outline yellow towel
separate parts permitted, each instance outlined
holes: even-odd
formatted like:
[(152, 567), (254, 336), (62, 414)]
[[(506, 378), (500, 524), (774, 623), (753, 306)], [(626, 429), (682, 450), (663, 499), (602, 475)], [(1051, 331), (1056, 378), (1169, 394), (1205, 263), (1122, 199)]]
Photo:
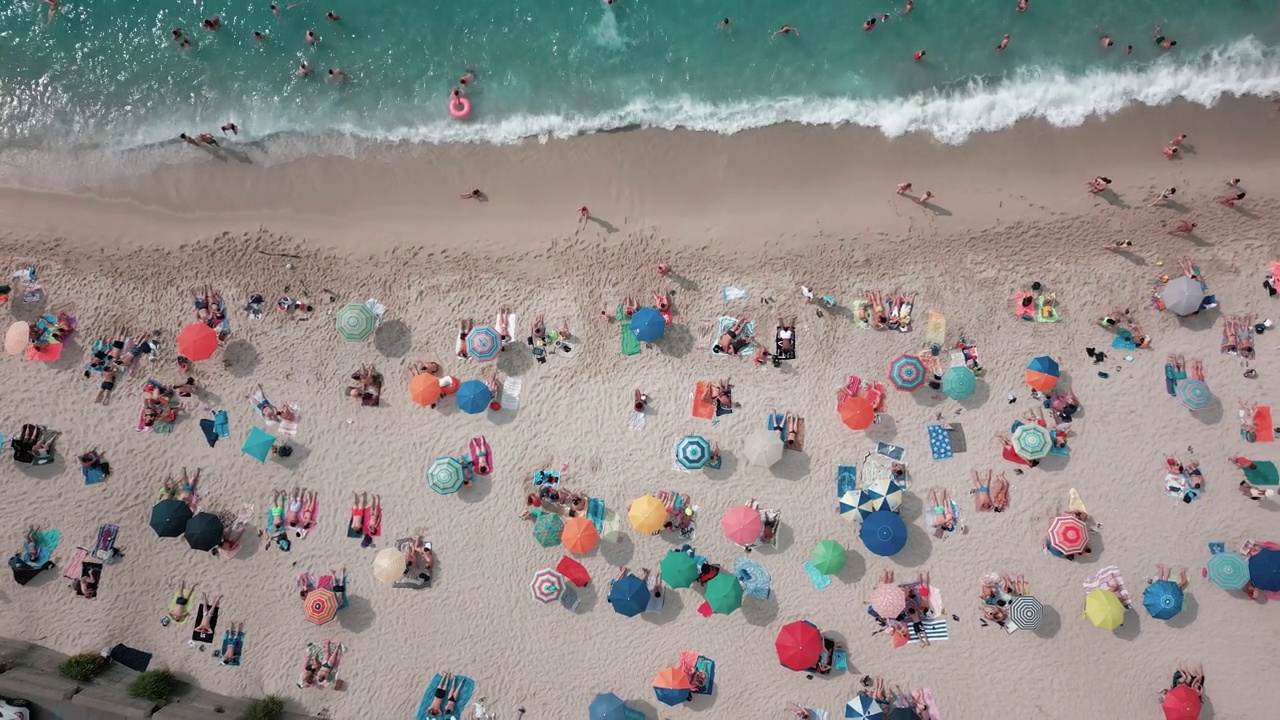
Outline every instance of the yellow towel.
[(1074, 512), (1082, 512), (1087, 514), (1087, 510), (1083, 504), (1079, 495), (1075, 488), (1070, 489), (1070, 496), (1069, 509)]
[(927, 317), (924, 338), (926, 345), (936, 345), (941, 346), (945, 344), (946, 328), (946, 323), (945, 318), (942, 314), (932, 311), (928, 311), (926, 317)]

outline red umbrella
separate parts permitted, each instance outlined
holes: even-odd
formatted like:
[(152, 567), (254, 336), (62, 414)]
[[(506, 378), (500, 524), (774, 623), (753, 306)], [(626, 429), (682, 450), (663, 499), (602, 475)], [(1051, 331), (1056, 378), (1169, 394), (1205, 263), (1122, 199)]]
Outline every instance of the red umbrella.
[(1199, 694), (1192, 688), (1185, 685), (1178, 685), (1167, 692), (1162, 703), (1162, 707), (1166, 720), (1198, 720), (1203, 703)]
[(1063, 514), (1054, 518), (1048, 532), (1048, 538), (1050, 545), (1064, 555), (1074, 555), (1083, 551), (1088, 544), (1087, 530), (1085, 524), (1072, 514)]
[(575, 586), (584, 587), (590, 582), (590, 576), (586, 568), (579, 561), (564, 555), (556, 567), (556, 571), (572, 582)]
[(212, 356), (218, 347), (218, 337), (216, 332), (203, 322), (187, 324), (177, 335), (177, 347), (179, 354), (193, 361), (206, 360)]
[(808, 621), (796, 621), (784, 626), (780, 631), (775, 642), (775, 646), (780, 663), (787, 668), (797, 671), (804, 671), (816, 665), (824, 648), (823, 639), (817, 627)]
[(759, 539), (763, 531), (763, 525), (759, 511), (748, 505), (730, 507), (722, 519), (722, 528), (727, 538), (737, 545), (752, 545)]

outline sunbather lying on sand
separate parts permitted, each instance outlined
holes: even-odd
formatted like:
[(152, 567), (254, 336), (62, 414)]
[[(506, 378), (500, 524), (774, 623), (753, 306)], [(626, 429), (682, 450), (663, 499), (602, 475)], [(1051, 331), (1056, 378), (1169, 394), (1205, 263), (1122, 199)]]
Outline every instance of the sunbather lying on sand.
[(186, 468), (182, 466), (182, 473), (176, 482), (177, 491), (174, 498), (187, 503), (193, 505), (197, 497), (197, 489), (202, 469), (198, 468), (193, 475), (188, 473)]
[(76, 594), (87, 599), (91, 599), (95, 597), (101, 573), (101, 566), (96, 564), (91, 565), (86, 563), (83, 568), (80, 578), (73, 581), (71, 587)]
[(979, 478), (979, 472), (975, 469), (971, 469), (971, 480), (973, 488), (969, 492), (974, 495), (975, 510), (984, 512), (992, 510), (992, 504), (990, 494), (990, 487), (992, 480), (992, 470), (987, 468), (985, 482)]
[(195, 633), (209, 634), (213, 632), (212, 622), (216, 611), (222, 598), (221, 594), (210, 603), (206, 594), (202, 593), (202, 597), (200, 605), (198, 609), (198, 614), (202, 617), (201, 622), (193, 629)]
[(788, 702), (786, 710), (794, 716), (798, 720), (813, 720), (813, 715), (811, 710), (805, 707), (799, 705), (793, 702)]
[(632, 296), (625, 296), (623, 305), (624, 313), (624, 317), (631, 318), (639, 308), (638, 304)]
[(226, 648), (220, 660), (221, 664), (228, 666), (236, 665), (239, 657), (239, 645), (243, 640), (244, 633), (243, 628), (243, 623), (233, 623), (224, 631), (227, 640), (232, 641), (225, 644)]
[(1194, 379), (1204, 382), (1206, 381), (1205, 369), (1202, 361), (1198, 359), (1193, 358), (1189, 367), (1188, 374)]
[(108, 405), (118, 376), (119, 371), (113, 366), (103, 370), (98, 392), (95, 397), (94, 402), (96, 404)]
[(716, 342), (715, 349), (724, 354), (736, 354), (752, 342), (754, 338), (749, 335), (744, 335), (745, 329), (749, 321), (745, 318), (737, 321), (724, 332)]
[(883, 301), (880, 291), (872, 290), (868, 290), (865, 294), (865, 300), (869, 303), (872, 310), (870, 320), (874, 329), (883, 329), (887, 326), (888, 320)]
[(797, 319), (794, 315), (789, 319), (779, 316), (777, 323), (777, 337), (780, 350), (785, 353), (794, 350), (794, 332)]
[(346, 393), (350, 398), (360, 399), (362, 406), (375, 406), (379, 404), (383, 383), (383, 377), (372, 364), (368, 366), (361, 366), (360, 370), (350, 376), (357, 384), (346, 387)]
[(305, 688), (314, 687), (317, 683), (317, 674), (321, 667), (320, 648), (313, 645), (308, 647), (307, 656), (302, 669), (300, 678), (297, 684), (298, 688)]
[(358, 494), (353, 491), (353, 497), (351, 515), (349, 530), (353, 533), (358, 534), (362, 534), (364, 530), (364, 519), (368, 505), (368, 493)]
[(431, 717), (440, 717), (450, 715), (454, 713), (463, 681), (450, 673), (445, 673), (442, 677), (441, 681), (434, 690), (433, 703), (427, 708), (427, 715)]
[(181, 623), (185, 621), (190, 615), (189, 606), (189, 602), (195, 591), (196, 587), (194, 583), (190, 586), (186, 586), (184, 579), (179, 579), (177, 588), (170, 608), (167, 615), (171, 620)]
[(956, 527), (956, 519), (950, 505), (946, 489), (939, 488), (930, 490), (929, 499), (933, 514), (931, 525), (935, 531), (935, 535), (940, 536), (943, 531), (953, 531)]
[(1189, 258), (1182, 258), (1177, 261), (1179, 268), (1183, 274), (1185, 276), (1194, 280), (1200, 280), (1201, 278), (1198, 273), (1197, 273), (1192, 260)]
[(417, 577), (424, 582), (430, 583), (434, 566), (434, 555), (431, 542), (423, 542), (419, 533), (405, 549), (408, 562), (405, 573), (407, 575), (414, 571), (415, 561), (420, 568)]
[(653, 293), (656, 309), (665, 316), (670, 315), (672, 306), (669, 297), (669, 291), (665, 290), (660, 290)]
[(804, 433), (804, 419), (791, 412), (784, 414), (784, 426), (786, 429), (786, 437), (785, 442), (787, 447), (798, 450), (803, 449)]
[[(1172, 581), (1171, 577), (1172, 573), (1172, 568), (1162, 564), (1157, 564), (1157, 575), (1149, 581), (1149, 583), (1159, 580)], [(1180, 589), (1185, 590), (1189, 584), (1187, 568), (1182, 568), (1180, 572), (1177, 584)]]
[(998, 513), (1003, 512), (1008, 508), (1009, 502), (1009, 485), (1003, 471), (990, 483), (992, 502), (992, 507), (993, 511)]
[(471, 319), (459, 318), (458, 323), (458, 338), (455, 347), (455, 353), (458, 358), (463, 359), (469, 359), (466, 340), (467, 336), (474, 327), (474, 323)]

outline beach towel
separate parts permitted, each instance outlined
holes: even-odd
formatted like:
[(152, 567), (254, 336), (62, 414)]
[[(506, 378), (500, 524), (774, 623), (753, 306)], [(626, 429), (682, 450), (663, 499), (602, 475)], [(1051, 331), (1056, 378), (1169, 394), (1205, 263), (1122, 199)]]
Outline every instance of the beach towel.
[[(338, 654), (333, 663), (328, 678), (323, 682), (317, 682), (315, 686), (322, 688), (327, 688), (336, 684), (338, 680), (340, 661), (346, 650), (345, 646), (338, 644)], [(309, 643), (307, 649), (309, 655), (319, 658), (324, 658), (324, 649), (321, 645), (314, 643)]]
[(837, 499), (848, 493), (857, 491), (857, 467), (849, 465), (841, 465), (837, 467), (836, 494)]
[(905, 448), (888, 443), (882, 442), (877, 442), (875, 451), (877, 455), (893, 462), (901, 463), (905, 461)]
[(517, 411), (520, 406), (520, 399), (523, 383), (523, 379), (519, 377), (506, 377), (501, 384), (501, 407), (505, 410), (513, 412)]
[(120, 644), (116, 644), (109, 653), (111, 660), (137, 672), (144, 672), (148, 669), (152, 654)]
[(1034, 293), (1021, 292), (1015, 293), (1015, 315), (1020, 318), (1027, 321), (1033, 321), (1035, 318), (1035, 312), (1034, 303), (1026, 305), (1022, 304), (1026, 299), (1034, 297)]
[(1111, 345), (1113, 349), (1120, 350), (1132, 351), (1137, 349), (1137, 344), (1131, 339), (1118, 336), (1113, 338)]
[(831, 583), (831, 578), (817, 569), (811, 561), (804, 562), (804, 568), (811, 582), (815, 589), (822, 590), (828, 587)]
[(265, 404), (273, 404), (265, 395), (263, 391), (259, 390), (255, 390), (253, 394), (249, 397), (249, 403), (265, 425), (272, 426), (279, 422), (274, 420), (269, 420), (263, 415), (262, 408)]
[(784, 360), (796, 360), (796, 350), (798, 339), (796, 330), (792, 330), (792, 344), (791, 349), (784, 351), (781, 346), (782, 340), (781, 336), (782, 328), (778, 326), (775, 333), (775, 351), (774, 355), (777, 359)]
[(588, 498), (587, 511), (586, 516), (594, 525), (598, 533), (603, 533), (604, 529), (603, 525), (606, 507), (603, 500), (598, 498)]
[(863, 329), (870, 329), (871, 325), (869, 321), (869, 302), (862, 299), (851, 302), (851, 316), (856, 325)]
[(1167, 394), (1171, 396), (1176, 396), (1176, 387), (1178, 382), (1187, 378), (1185, 370), (1181, 371), (1177, 371), (1172, 364), (1165, 364), (1165, 385)]
[(932, 457), (936, 461), (948, 460), (954, 458), (954, 453), (952, 449), (951, 438), (950, 433), (941, 425), (937, 424), (927, 425), (927, 429)]
[(1088, 512), (1075, 488), (1070, 488), (1069, 505), (1069, 510), (1073, 512), (1079, 512), (1087, 515)]
[[(237, 633), (227, 630), (223, 635), (221, 649), (213, 654), (215, 657), (222, 658), (221, 663), (225, 666), (240, 667), (243, 653), (243, 633)], [(228, 653), (228, 649), (235, 647), (235, 654), (234, 659), (230, 660), (225, 659)]]
[[(936, 700), (931, 689), (926, 687), (919, 688), (920, 697), (924, 702), (926, 706), (926, 717), (921, 720), (942, 720), (938, 710)], [(1007, 626), (1014, 627), (1013, 623), (1006, 623)]]
[(66, 562), (63, 577), (70, 580), (79, 580), (81, 576), (83, 563), (89, 552), (86, 548), (78, 547), (72, 555)]
[(931, 347), (936, 346), (940, 347), (945, 346), (946, 324), (945, 316), (940, 313), (929, 310), (926, 314), (926, 322), (924, 334), (924, 342), (927, 347)]
[(737, 300), (745, 299), (747, 296), (747, 291), (743, 289), (733, 286), (725, 286), (722, 290), (722, 299), (727, 302)]
[(107, 475), (107, 466), (104, 462), (99, 462), (88, 466), (81, 466), (82, 475), (85, 485), (94, 485), (103, 482)]
[(632, 411), (629, 423), (629, 429), (638, 432), (642, 432), (645, 428), (647, 424), (647, 420), (646, 413), (639, 411)]
[(629, 320), (626, 316), (622, 305), (618, 305), (615, 315), (615, 320), (619, 323), (621, 340), (621, 353), (625, 356), (631, 356), (639, 354), (642, 348), (640, 341), (630, 329)]
[[(717, 330), (710, 344), (710, 352), (714, 355), (725, 354), (716, 349), (716, 344), (719, 340), (720, 336), (724, 335), (726, 331), (739, 321), (735, 318), (726, 316), (722, 316), (718, 318), (716, 326)], [(753, 337), (755, 334), (755, 325), (754, 321), (748, 321), (741, 332), (740, 337)], [(755, 352), (754, 343), (748, 343), (738, 351), (737, 355), (749, 355)]]
[(296, 435), (298, 430), (298, 425), (300, 421), (300, 407), (298, 403), (294, 401), (287, 401), (284, 406), (290, 411), (293, 416), (292, 420), (281, 418), (280, 420), (279, 437), (284, 438), (292, 437)]
[(219, 609), (216, 605), (209, 614), (209, 623), (210, 631), (206, 633), (198, 630), (199, 626), (203, 621), (205, 616), (203, 603), (197, 607), (197, 613), (193, 630), (191, 636), (192, 641), (207, 644), (211, 644), (216, 636), (216, 629)]
[[(36, 566), (42, 566), (50, 560), (52, 554), (56, 549), (60, 541), (60, 531), (55, 529), (36, 531), (33, 538), (37, 552), (36, 558), (20, 558), (26, 563)], [(78, 574), (75, 579), (79, 578)]]
[(117, 525), (113, 524), (102, 524), (98, 529), (97, 535), (92, 555), (98, 559), (109, 559), (115, 555), (114, 547), (118, 534), (119, 529)]
[(199, 427), (209, 447), (215, 447), (219, 437), (216, 432), (214, 420), (207, 418), (199, 419)]
[[(862, 470), (861, 487), (867, 488), (888, 483), (891, 479), (892, 475), (890, 467), (880, 462), (873, 458), (869, 458), (863, 463)], [(905, 488), (905, 479), (897, 483)]]
[(648, 603), (643, 613), (646, 614), (661, 614), (662, 610), (664, 606), (665, 594), (660, 592), (665, 588), (660, 580), (652, 576), (645, 581), (649, 591)]
[(1109, 585), (1113, 580), (1118, 588), (1113, 591), (1127, 609), (1131, 609), (1131, 596), (1117, 566), (1107, 566), (1093, 575), (1085, 578), (1082, 584), (1086, 593), (1099, 589), (1110, 589)]
[(1255, 441), (1269, 443), (1275, 441), (1275, 435), (1272, 412), (1270, 406), (1258, 406), (1255, 411), (1254, 420), (1256, 424), (1256, 434)]
[(716, 414), (716, 403), (712, 400), (706, 398), (709, 395), (711, 383), (707, 382), (696, 383), (692, 398), (693, 404), (691, 414), (693, 417), (711, 420)]
[[(340, 585), (346, 589), (348, 578), (345, 574), (340, 583), (334, 575), (323, 575), (316, 584), (316, 588), (332, 590), (336, 585)], [(341, 610), (349, 606), (349, 598), (348, 594), (345, 590), (341, 594), (341, 603), (338, 609)]]
[(1035, 302), (1036, 310), (1035, 318), (1038, 323), (1049, 323), (1058, 322), (1059, 316), (1056, 310), (1055, 296), (1052, 294), (1045, 294), (1037, 297)]
[(704, 694), (708, 695), (713, 694), (714, 690), (715, 666), (715, 662), (709, 658), (703, 656), (699, 656), (694, 667), (694, 671), (702, 673), (706, 679), (702, 689), (692, 689), (693, 694)]
[(883, 383), (875, 383), (869, 387), (866, 394), (866, 398), (870, 403), (874, 411), (879, 412), (883, 412), (886, 392)]
[(434, 690), (441, 683), (442, 675), (436, 674), (428, 684), (421, 701), (414, 720), (461, 720), (464, 711), (474, 692), (475, 684), (473, 680), (465, 676), (457, 675), (454, 677), (462, 683), (458, 693), (454, 710), (451, 714), (436, 716), (434, 719), (427, 713), (434, 700)]
[[(926, 621), (922, 623), (924, 630), (925, 637), (932, 643), (933, 642), (949, 639), (948, 627), (945, 619), (935, 619)], [(919, 641), (919, 637), (914, 628), (908, 625), (908, 643), (915, 643)]]

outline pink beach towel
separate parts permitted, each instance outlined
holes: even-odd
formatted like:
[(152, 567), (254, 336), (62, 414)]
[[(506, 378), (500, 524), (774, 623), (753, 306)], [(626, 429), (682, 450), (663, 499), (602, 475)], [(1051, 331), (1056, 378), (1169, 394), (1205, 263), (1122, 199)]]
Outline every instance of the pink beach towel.
[(83, 547), (78, 547), (66, 564), (63, 577), (72, 580), (79, 580), (81, 576), (83, 562), (88, 554), (88, 550)]
[(1118, 589), (1114, 592), (1127, 609), (1132, 606), (1130, 594), (1117, 566), (1107, 566), (1095, 574), (1085, 579), (1082, 584), (1087, 593), (1097, 589), (1108, 589), (1110, 582), (1114, 580)]
[(942, 720), (938, 710), (936, 701), (930, 688), (925, 687), (919, 689), (920, 698), (924, 700), (926, 705), (927, 715), (927, 720)]

